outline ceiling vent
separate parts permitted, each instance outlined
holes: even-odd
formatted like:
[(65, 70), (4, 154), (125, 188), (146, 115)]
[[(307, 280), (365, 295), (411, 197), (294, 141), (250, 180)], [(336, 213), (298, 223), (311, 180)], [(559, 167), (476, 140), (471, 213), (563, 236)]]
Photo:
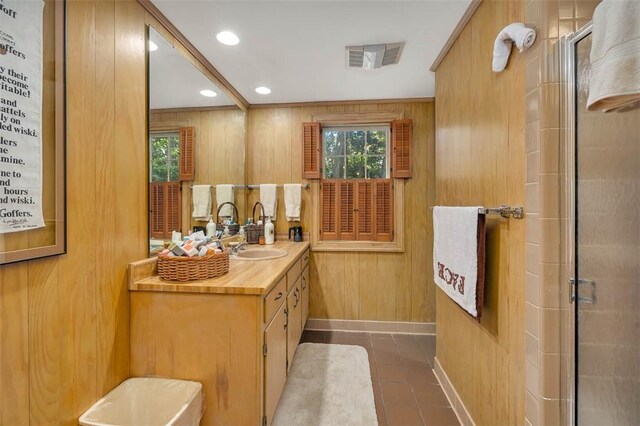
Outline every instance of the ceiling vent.
[(346, 57), (347, 67), (362, 68), (368, 70), (376, 69), (381, 67), (398, 63), (405, 43), (393, 43), (389, 44), (382, 44), (355, 46), (346, 46)]

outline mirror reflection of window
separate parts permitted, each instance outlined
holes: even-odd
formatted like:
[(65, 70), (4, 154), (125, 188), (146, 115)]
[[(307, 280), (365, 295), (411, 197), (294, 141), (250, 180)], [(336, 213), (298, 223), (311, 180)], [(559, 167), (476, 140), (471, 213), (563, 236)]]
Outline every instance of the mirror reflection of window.
[(179, 157), (180, 153), (179, 132), (171, 132), (169, 133), (152, 133), (149, 140), (150, 152), (150, 178), (151, 182), (174, 182), (179, 181)]

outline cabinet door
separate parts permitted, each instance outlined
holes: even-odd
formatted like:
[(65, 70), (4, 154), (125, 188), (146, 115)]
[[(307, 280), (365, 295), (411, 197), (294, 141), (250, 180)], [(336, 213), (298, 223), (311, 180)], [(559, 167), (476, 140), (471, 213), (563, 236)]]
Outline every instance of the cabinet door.
[(290, 368), (301, 334), (301, 324), (302, 320), (301, 313), (301, 277), (299, 277), (287, 298), (288, 315), (287, 328), (287, 352), (288, 368)]
[(287, 336), (286, 313), (286, 305), (282, 304), (280, 308), (269, 325), (265, 330), (264, 335), (264, 342), (266, 346), (266, 354), (264, 357), (264, 398), (265, 414), (267, 421), (267, 425), (271, 424), (281, 394), (285, 384), (287, 372)]
[(301, 276), (301, 320), (301, 331), (303, 331), (309, 314), (309, 268), (310, 267), (306, 266)]

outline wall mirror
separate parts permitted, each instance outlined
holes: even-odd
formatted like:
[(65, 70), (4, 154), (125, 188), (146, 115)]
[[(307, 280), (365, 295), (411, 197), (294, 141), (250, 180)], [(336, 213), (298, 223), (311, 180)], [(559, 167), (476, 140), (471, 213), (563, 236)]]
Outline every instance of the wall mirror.
[[(231, 195), (238, 214), (227, 204), (220, 213), (220, 221), (228, 214), (232, 215), (234, 220), (244, 224), (245, 217), (245, 169), (246, 113), (219, 87), (197, 67), (198, 62), (176, 43), (171, 43), (158, 31), (149, 25), (148, 30), (148, 93), (149, 213), (150, 253), (155, 254), (163, 242), (170, 240), (173, 232), (178, 231), (184, 236), (197, 227), (205, 227), (210, 217), (216, 222), (218, 202)], [(210, 199), (210, 207), (203, 206), (204, 189), (203, 185), (210, 185), (204, 204)], [(233, 185), (232, 191), (227, 186), (225, 192), (224, 185)]]
[(64, 168), (65, 110), (64, 53), (65, 2), (52, 0), (38, 1), (6, 0), (0, 9), (0, 264), (9, 263), (65, 253), (65, 185)]

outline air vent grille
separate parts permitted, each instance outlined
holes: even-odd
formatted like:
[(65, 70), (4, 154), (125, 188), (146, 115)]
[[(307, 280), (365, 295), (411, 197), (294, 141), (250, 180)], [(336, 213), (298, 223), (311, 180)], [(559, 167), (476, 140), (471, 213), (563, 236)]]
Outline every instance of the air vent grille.
[(405, 43), (391, 43), (387, 44), (366, 45), (356, 46), (346, 46), (346, 59), (347, 67), (362, 68), (369, 70), (398, 63)]

